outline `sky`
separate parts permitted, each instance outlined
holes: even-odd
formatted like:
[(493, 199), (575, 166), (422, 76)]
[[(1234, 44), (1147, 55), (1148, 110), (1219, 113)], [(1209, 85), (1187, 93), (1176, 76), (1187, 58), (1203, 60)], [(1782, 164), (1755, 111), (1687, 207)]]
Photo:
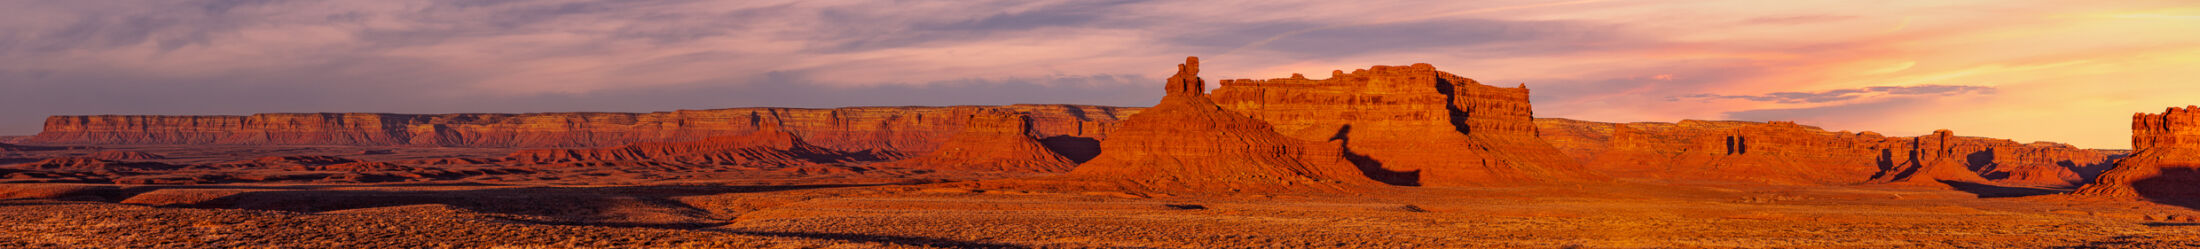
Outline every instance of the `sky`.
[(487, 112), (660, 111), (758, 106), (809, 107), (1050, 103), (1145, 106), (1159, 100), (1162, 81), (1185, 56), (1201, 56), (1206, 79), (1281, 78), (1296, 72), (1319, 78), (1332, 70), (1424, 63), (1492, 85), (1530, 87), (1536, 116), (1611, 122), (1674, 122), (1682, 119), (1792, 121), (1836, 131), (1873, 131), (1906, 137), (1949, 128), (1959, 135), (2062, 142), (2089, 148), (2129, 148), (2130, 115), (2200, 102), (2200, 3), (2189, 1), (1289, 1), (1147, 1), (1143, 0), (963, 1), (378, 0), (374, 1), (274, 0), (0, 0), (0, 135), (36, 134), (47, 115), (113, 114), (232, 115), (271, 112), (471, 113)]

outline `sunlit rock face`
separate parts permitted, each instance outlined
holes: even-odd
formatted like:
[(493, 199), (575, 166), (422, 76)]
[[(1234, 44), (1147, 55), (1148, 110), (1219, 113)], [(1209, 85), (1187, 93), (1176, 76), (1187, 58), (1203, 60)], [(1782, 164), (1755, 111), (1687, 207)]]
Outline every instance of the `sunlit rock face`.
[(1127, 190), (1173, 192), (1267, 192), (1347, 190), (1356, 186), (1382, 185), (1367, 177), (1345, 158), (1337, 144), (1310, 141), (1284, 136), (1268, 123), (1218, 106), (1204, 91), (1204, 81), (1197, 77), (1198, 63), (1197, 58), (1190, 58), (1166, 84), (1167, 94), (1159, 104), (1128, 118), (1101, 143), (1102, 154), (1061, 178), (1097, 183)]
[(989, 110), (971, 114), (964, 123), (964, 128), (933, 152), (914, 158), (894, 162), (887, 165), (894, 167), (973, 171), (1018, 172), (1042, 173), (1068, 171), (1077, 164), (1073, 161), (1047, 149), (1040, 141), (1030, 136), (1031, 124), (1029, 116), (1021, 113), (1003, 110)]
[(2075, 193), (2081, 195), (2140, 198), (2188, 202), (2200, 198), (2200, 122), (2200, 107), (2188, 106), (2182, 108), (2172, 107), (2159, 114), (2139, 113), (2133, 116), (2133, 144), (2134, 154), (2116, 163), (2114, 167), (2101, 175), (2092, 183), (2081, 188)]
[(2068, 187), (2083, 183), (2085, 178), (2101, 171), (2114, 154), (2050, 142), (2021, 143), (2004, 139), (1956, 136), (1954, 132), (1944, 130), (1918, 137), (1890, 137), (1871, 132), (1833, 132), (1789, 122), (1700, 121), (1688, 120), (1677, 123), (1607, 123), (1557, 119), (1538, 119), (1542, 137), (1571, 157), (1595, 171), (1618, 177), (1675, 180), (1701, 180), (1787, 184), (1849, 184), (1870, 182), (1905, 184), (1940, 184), (1944, 181), (2054, 187)]
[(637, 142), (668, 142), (691, 141), (717, 136), (744, 135), (766, 130), (786, 132), (812, 145), (839, 151), (874, 151), (900, 155), (916, 155), (932, 151), (964, 128), (964, 120), (975, 112), (998, 109), (1028, 114), (1034, 136), (1065, 141), (1094, 141), (1104, 138), (1117, 121), (1144, 108), (1067, 105), (1012, 105), (1006, 106), (904, 107), (858, 107), (827, 109), (774, 108), (742, 108), (645, 113), (438, 114), (431, 115), (354, 113), (260, 114), (245, 116), (153, 116), (131, 115), (57, 116), (48, 118), (45, 130), (26, 142), (49, 144), (173, 144), (196, 145), (318, 145), (484, 147), (542, 148), (547, 147), (605, 147)]
[(1501, 185), (1525, 182), (1549, 182), (1600, 178), (1583, 170), (1582, 166), (1537, 137), (1526, 86), (1508, 88), (1489, 86), (1437, 69), (1428, 63), (1408, 66), (1377, 66), (1348, 73), (1336, 70), (1327, 79), (1313, 80), (1297, 74), (1289, 78), (1258, 80), (1223, 80), (1211, 98), (1222, 108), (1273, 124), (1278, 132), (1302, 140), (1344, 143), (1350, 158), (1376, 179), (1402, 185)]

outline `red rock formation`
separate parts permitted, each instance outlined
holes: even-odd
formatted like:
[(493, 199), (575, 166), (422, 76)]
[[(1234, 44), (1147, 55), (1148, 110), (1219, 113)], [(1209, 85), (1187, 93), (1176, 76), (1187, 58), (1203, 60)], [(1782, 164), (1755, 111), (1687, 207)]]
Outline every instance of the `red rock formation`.
[(19, 152), (42, 151), (58, 150), (77, 149), (88, 149), (91, 147), (63, 147), (41, 146), (34, 146), (0, 143), (0, 152)]
[(48, 159), (30, 163), (19, 164), (6, 166), (5, 168), (27, 170), (52, 170), (75, 171), (101, 171), (124, 172), (151, 170), (171, 169), (176, 167), (166, 164), (143, 162), (126, 162), (83, 157), (61, 157)]
[(143, 152), (131, 151), (100, 151), (88, 155), (88, 157), (98, 159), (120, 161), (139, 161), (165, 159), (165, 157), (160, 155)]
[(880, 155), (857, 152), (843, 152), (810, 145), (791, 133), (776, 131), (761, 131), (753, 134), (709, 137), (702, 140), (685, 142), (644, 142), (606, 148), (580, 149), (533, 149), (513, 153), (504, 161), (528, 164), (553, 164), (587, 162), (641, 162), (701, 165), (784, 166), (876, 160)]
[(965, 119), (965, 128), (943, 144), (941, 148), (923, 156), (890, 163), (884, 166), (949, 170), (1019, 172), (1064, 172), (1075, 166), (1074, 162), (1049, 150), (1037, 140), (1031, 137), (1030, 121), (1026, 115), (1002, 110), (991, 110), (977, 113)]
[(501, 162), (501, 159), (491, 158), (435, 158), (431, 159), (424, 159), (395, 161), (398, 163), (420, 165), (467, 165), (490, 164)]
[(1873, 179), (1874, 182), (1889, 183), (1917, 183), (1936, 184), (1943, 181), (1978, 183), (1984, 183), (1988, 181), (1959, 161), (1955, 148), (1956, 139), (1951, 130), (1937, 130), (1931, 135), (1912, 138), (1910, 147), (1913, 154), (1910, 161), (1888, 170)]
[(2081, 195), (2189, 201), (2200, 198), (2200, 107), (2188, 106), (2183, 108), (2172, 107), (2159, 114), (2138, 113), (2133, 116), (2133, 144), (2134, 154), (2116, 163), (2113, 168), (2098, 176), (2094, 182), (2078, 189), (2075, 193)]
[(2108, 160), (2109, 154), (2055, 143), (2021, 144), (2010, 140), (1954, 136), (1951, 131), (1918, 137), (1887, 137), (1874, 133), (1831, 132), (1790, 122), (1684, 121), (1677, 123), (1635, 123), (1617, 124), (1555, 119), (1538, 119), (1543, 137), (1569, 156), (1610, 175), (1653, 179), (1734, 181), (1785, 184), (1847, 184), (1865, 182), (1911, 182), (1932, 183), (1944, 180), (2052, 187), (2074, 186)]
[(56, 116), (48, 118), (45, 131), (27, 140), (38, 143), (73, 144), (366, 145), (376, 146), (405, 145), (460, 147), (604, 147), (636, 142), (666, 142), (691, 141), (713, 136), (748, 134), (765, 129), (789, 132), (813, 145), (841, 151), (878, 151), (907, 154), (929, 152), (962, 127), (960, 118), (979, 109), (998, 108), (1026, 113), (1032, 116), (1034, 134), (1041, 137), (1069, 137), (1101, 139), (1118, 119), (1142, 109), (1075, 105), (1013, 105), (996, 107), (970, 106), (942, 107), (857, 107), (830, 109), (748, 108), (642, 113), (442, 114), (438, 115), (335, 113), (303, 114), (257, 114), (249, 116)]
[(1212, 98), (1222, 107), (1275, 125), (1276, 130), (1297, 139), (1343, 142), (1361, 165), (1395, 173), (1385, 182), (1433, 185), (1474, 185), (1597, 178), (1537, 136), (1526, 89), (1487, 86), (1470, 79), (1439, 71), (1427, 63), (1408, 66), (1379, 66), (1350, 73), (1334, 72), (1329, 79), (1313, 80), (1301, 76), (1264, 80), (1223, 80)]
[(1180, 71), (1167, 82), (1167, 94), (1160, 103), (1129, 118), (1102, 143), (1102, 153), (1096, 158), (1074, 169), (1063, 178), (1115, 186), (1134, 191), (1181, 191), (1204, 192), (1242, 191), (1253, 192), (1291, 191), (1331, 191), (1348, 189), (1353, 186), (1382, 184), (1367, 178), (1345, 159), (1335, 143), (1325, 144), (1296, 139), (1278, 133), (1267, 123), (1220, 107), (1204, 94), (1204, 81), (1197, 77), (1198, 63), (1196, 57), (1179, 66)]
[(373, 172), (396, 171), (408, 171), (417, 170), (417, 168), (402, 165), (393, 163), (381, 162), (351, 162), (331, 165), (311, 166), (302, 166), (291, 170), (341, 171), (354, 172)]
[(270, 156), (258, 158), (250, 161), (238, 163), (241, 164), (250, 164), (274, 166), (314, 166), (340, 164), (362, 162), (357, 160), (334, 156)]

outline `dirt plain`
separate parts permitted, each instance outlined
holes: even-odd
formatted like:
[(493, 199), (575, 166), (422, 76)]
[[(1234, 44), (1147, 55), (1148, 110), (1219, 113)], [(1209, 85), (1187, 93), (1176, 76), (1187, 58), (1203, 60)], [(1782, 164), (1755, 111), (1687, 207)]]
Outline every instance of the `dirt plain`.
[[(131, 185), (71, 183), (0, 183), (0, 248), (242, 247), (247, 248), (357, 247), (568, 248), (1392, 248), (2181, 248), (2200, 246), (2200, 213), (2189, 207), (2058, 194), (2069, 190), (1986, 186), (1909, 186), (1891, 185), (1803, 186), (1617, 179), (1602, 183), (1529, 185), (1510, 187), (1392, 187), (1352, 193), (1170, 195), (1165, 193), (1016, 191), (961, 188), (955, 182), (1015, 176), (943, 172), (872, 170), (798, 174), (746, 174), (735, 177), (651, 177), (665, 175), (712, 175), (704, 171), (651, 174), (594, 174), (534, 170), (521, 177), (442, 179), (371, 183), (246, 183), (179, 185)], [(374, 150), (398, 150), (394, 154), (346, 155), (375, 160), (494, 155), (509, 150), (486, 149), (256, 146), (200, 147), (107, 147), (33, 152), (51, 156), (114, 150), (146, 151), (176, 162), (229, 160), (276, 154), (344, 154)]]
[[(754, 114), (745, 120), (760, 132), (667, 142), (636, 142), (613, 147), (503, 149), (407, 143), (418, 147), (227, 145), (359, 141), (410, 129), (321, 130), (353, 124), (348, 118), (387, 115), (295, 114), (212, 131), (144, 120), (249, 120), (253, 117), (55, 117), (41, 138), (95, 138), (79, 143), (0, 145), (0, 248), (2200, 248), (2200, 208), (2190, 187), (2200, 116), (2173, 108), (2168, 116), (2134, 115), (2135, 131), (2134, 144), (2160, 144), (2125, 155), (2052, 144), (1955, 137), (1949, 130), (1914, 138), (1835, 132), (1788, 123), (1708, 122), (1609, 124), (1560, 123), (1546, 136), (1530, 114), (1526, 87), (1489, 87), (1421, 64), (1334, 73), (1339, 80), (1310, 83), (1301, 76), (1271, 81), (1225, 81), (1233, 90), (1219, 102), (1205, 94), (1196, 56), (1179, 65), (1162, 102), (1115, 125), (1107, 122), (1050, 122), (1023, 112), (975, 112), (959, 119), (878, 117), (840, 120), (837, 110), (793, 126)], [(1329, 114), (1292, 111), (1249, 116), (1226, 108), (1309, 101)], [(530, 143), (569, 144), (598, 137), (595, 129), (527, 133)], [(1040, 130), (1099, 131), (1066, 147), (1032, 135)], [(2068, 194), (2083, 184), (2096, 188), (2130, 195)], [(620, 123), (602, 135), (618, 138), (625, 128), (661, 129)], [(922, 144), (941, 145), (925, 153), (889, 149)], [(1318, 85), (1365, 92), (1288, 90)], [(829, 127), (796, 134), (777, 128)], [(2113, 159), (2114, 175), (2097, 170)], [(168, 139), (217, 138), (208, 143)]]

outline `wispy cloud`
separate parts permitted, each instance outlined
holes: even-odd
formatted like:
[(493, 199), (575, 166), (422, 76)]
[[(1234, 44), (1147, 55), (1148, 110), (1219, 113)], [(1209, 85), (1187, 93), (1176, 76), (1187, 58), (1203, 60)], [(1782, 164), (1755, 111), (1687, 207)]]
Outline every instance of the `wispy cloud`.
[[(2041, 2), (1965, 0), (1858, 3), (1847, 1), (1477, 1), (1160, 1), (1138, 0), (945, 1), (457, 0), (192, 0), (166, 1), (82, 0), (74, 1), (0, 1), (0, 134), (34, 133), (43, 115), (102, 113), (229, 114), (314, 111), (420, 112), (639, 111), (746, 106), (793, 106), (1060, 103), (1135, 105), (1150, 103), (1155, 76), (1168, 73), (1183, 55), (1205, 56), (1211, 78), (1267, 78), (1423, 62), (1492, 84), (1531, 86), (1538, 115), (1610, 121), (1668, 121), (1687, 118), (1849, 117), (1817, 121), (1834, 129), (1929, 130), (1918, 125), (2103, 147), (2119, 146), (2120, 120), (2031, 122), (2104, 110), (2141, 111), (2190, 104), (2189, 68), (2199, 56), (2200, 34), (2178, 31), (2194, 26), (2195, 4), (2181, 1)], [(2011, 124), (2060, 124), (2091, 132), (2036, 136), (2007, 126)], [(1893, 109), (1864, 108), (1888, 102), (1914, 103)], [(1937, 82), (1964, 82), (1964, 86), (1928, 86)]]
[(1918, 85), (1914, 86), (1879, 86), (1849, 89), (1841, 89), (1811, 92), (1777, 92), (1754, 95), (1734, 95), (1700, 94), (1670, 97), (1669, 101), (1715, 99), (1734, 99), (1792, 104), (1805, 103), (1823, 103), (1854, 100), (1867, 98), (1922, 96), (1947, 96), (1969, 94), (1991, 94), (1995, 93), (1995, 88), (1982, 86), (1942, 85)]

